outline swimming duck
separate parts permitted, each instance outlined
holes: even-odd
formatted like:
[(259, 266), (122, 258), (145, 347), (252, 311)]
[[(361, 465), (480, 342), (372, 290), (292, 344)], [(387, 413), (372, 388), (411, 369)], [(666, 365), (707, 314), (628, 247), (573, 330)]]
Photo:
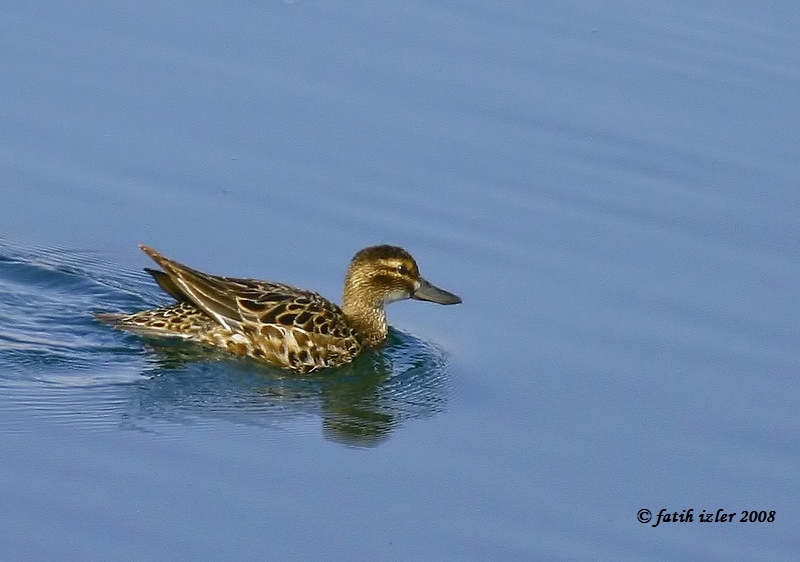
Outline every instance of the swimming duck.
[(145, 268), (163, 290), (177, 300), (175, 304), (129, 314), (97, 313), (97, 319), (116, 328), (147, 337), (183, 339), (219, 347), (238, 355), (246, 355), (274, 366), (304, 373), (349, 363), (363, 350), (379, 345), (386, 339), (388, 330), (384, 305), (409, 298), (449, 305), (462, 302), (460, 297), (434, 286), (421, 277), (416, 262), (408, 252), (400, 247), (385, 245), (369, 247), (358, 252), (350, 262), (345, 279), (341, 308), (317, 293), (274, 282), (209, 275), (167, 258), (151, 248), (141, 244), (141, 249), (164, 270)]

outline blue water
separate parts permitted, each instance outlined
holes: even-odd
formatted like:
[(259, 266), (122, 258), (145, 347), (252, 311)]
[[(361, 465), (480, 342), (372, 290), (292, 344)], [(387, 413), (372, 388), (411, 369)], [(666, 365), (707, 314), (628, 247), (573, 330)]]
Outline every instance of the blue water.
[[(800, 12), (794, 3), (430, 3), (322, 3), (300, 0), (249, 5), (120, 3), (70, 6), (55, 2), (11, 3), (0, 7), (0, 547), (6, 559), (292, 559), (459, 560), (747, 558), (791, 560), (800, 548), (800, 433), (798, 260), (800, 147)], [(275, 280), (311, 288), (337, 301), (347, 261), (361, 247), (388, 242), (409, 248), (426, 278), (464, 298), (458, 307), (406, 302), (390, 305), (390, 345), (327, 377), (296, 378), (254, 363), (187, 346), (159, 346), (96, 323), (92, 312), (133, 310), (169, 301), (141, 268), (150, 265), (138, 242), (210, 273)], [(699, 513), (775, 511), (774, 522), (701, 523)], [(661, 508), (670, 513), (693, 509), (694, 522), (654, 524)], [(636, 520), (644, 507), (654, 515), (647, 525)]]

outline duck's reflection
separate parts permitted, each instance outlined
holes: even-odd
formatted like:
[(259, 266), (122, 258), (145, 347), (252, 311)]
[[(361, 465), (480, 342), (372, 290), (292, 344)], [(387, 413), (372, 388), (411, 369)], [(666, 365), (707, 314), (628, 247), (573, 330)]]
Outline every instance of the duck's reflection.
[(157, 346), (156, 361), (144, 371), (148, 379), (139, 387), (132, 416), (190, 420), (209, 417), (230, 419), (238, 423), (286, 427), (287, 422), (320, 418), (325, 438), (350, 446), (373, 447), (381, 443), (407, 419), (430, 417), (444, 410), (447, 398), (449, 373), (444, 355), (432, 345), (404, 332), (391, 329), (386, 344), (379, 349), (363, 355), (350, 365), (309, 375), (295, 375), (265, 367), (248, 360), (231, 360), (228, 356), (190, 346)]

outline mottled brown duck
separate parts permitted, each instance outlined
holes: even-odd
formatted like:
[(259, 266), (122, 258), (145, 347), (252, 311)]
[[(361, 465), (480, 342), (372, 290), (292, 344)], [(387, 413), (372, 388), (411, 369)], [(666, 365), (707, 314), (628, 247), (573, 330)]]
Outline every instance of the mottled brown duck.
[(99, 320), (116, 328), (151, 338), (177, 338), (218, 347), (238, 355), (245, 355), (278, 367), (304, 373), (349, 363), (364, 350), (381, 344), (388, 335), (385, 304), (409, 298), (449, 305), (462, 302), (458, 296), (434, 286), (421, 276), (416, 262), (406, 250), (396, 246), (380, 245), (361, 250), (352, 259), (346, 274), (341, 308), (317, 293), (274, 282), (217, 276), (204, 273), (167, 258), (151, 248), (141, 247), (164, 271), (146, 268), (161, 288), (179, 302), (171, 305), (127, 314), (111, 313), (96, 313)]

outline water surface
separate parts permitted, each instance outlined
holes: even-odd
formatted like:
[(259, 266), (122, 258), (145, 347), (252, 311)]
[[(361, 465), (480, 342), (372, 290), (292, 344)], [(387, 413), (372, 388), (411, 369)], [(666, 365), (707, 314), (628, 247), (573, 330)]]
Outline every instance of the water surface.
[[(537, 3), (322, 3), (299, 0), (250, 6), (18, 3), (0, 7), (0, 402), (0, 547), (11, 559), (580, 559), (793, 558), (800, 545), (798, 422), (798, 217), (800, 40), (795, 3)], [(132, 310), (168, 301), (141, 268), (150, 265), (138, 242), (210, 273), (276, 280), (310, 288), (337, 301), (347, 261), (361, 247), (388, 242), (409, 248), (426, 278), (464, 298), (457, 308), (407, 301), (390, 306), (390, 345), (331, 377), (300, 380), (252, 363), (186, 347), (153, 345), (94, 322), (95, 310)], [(635, 517), (641, 510), (776, 511), (772, 523), (642, 524)]]

